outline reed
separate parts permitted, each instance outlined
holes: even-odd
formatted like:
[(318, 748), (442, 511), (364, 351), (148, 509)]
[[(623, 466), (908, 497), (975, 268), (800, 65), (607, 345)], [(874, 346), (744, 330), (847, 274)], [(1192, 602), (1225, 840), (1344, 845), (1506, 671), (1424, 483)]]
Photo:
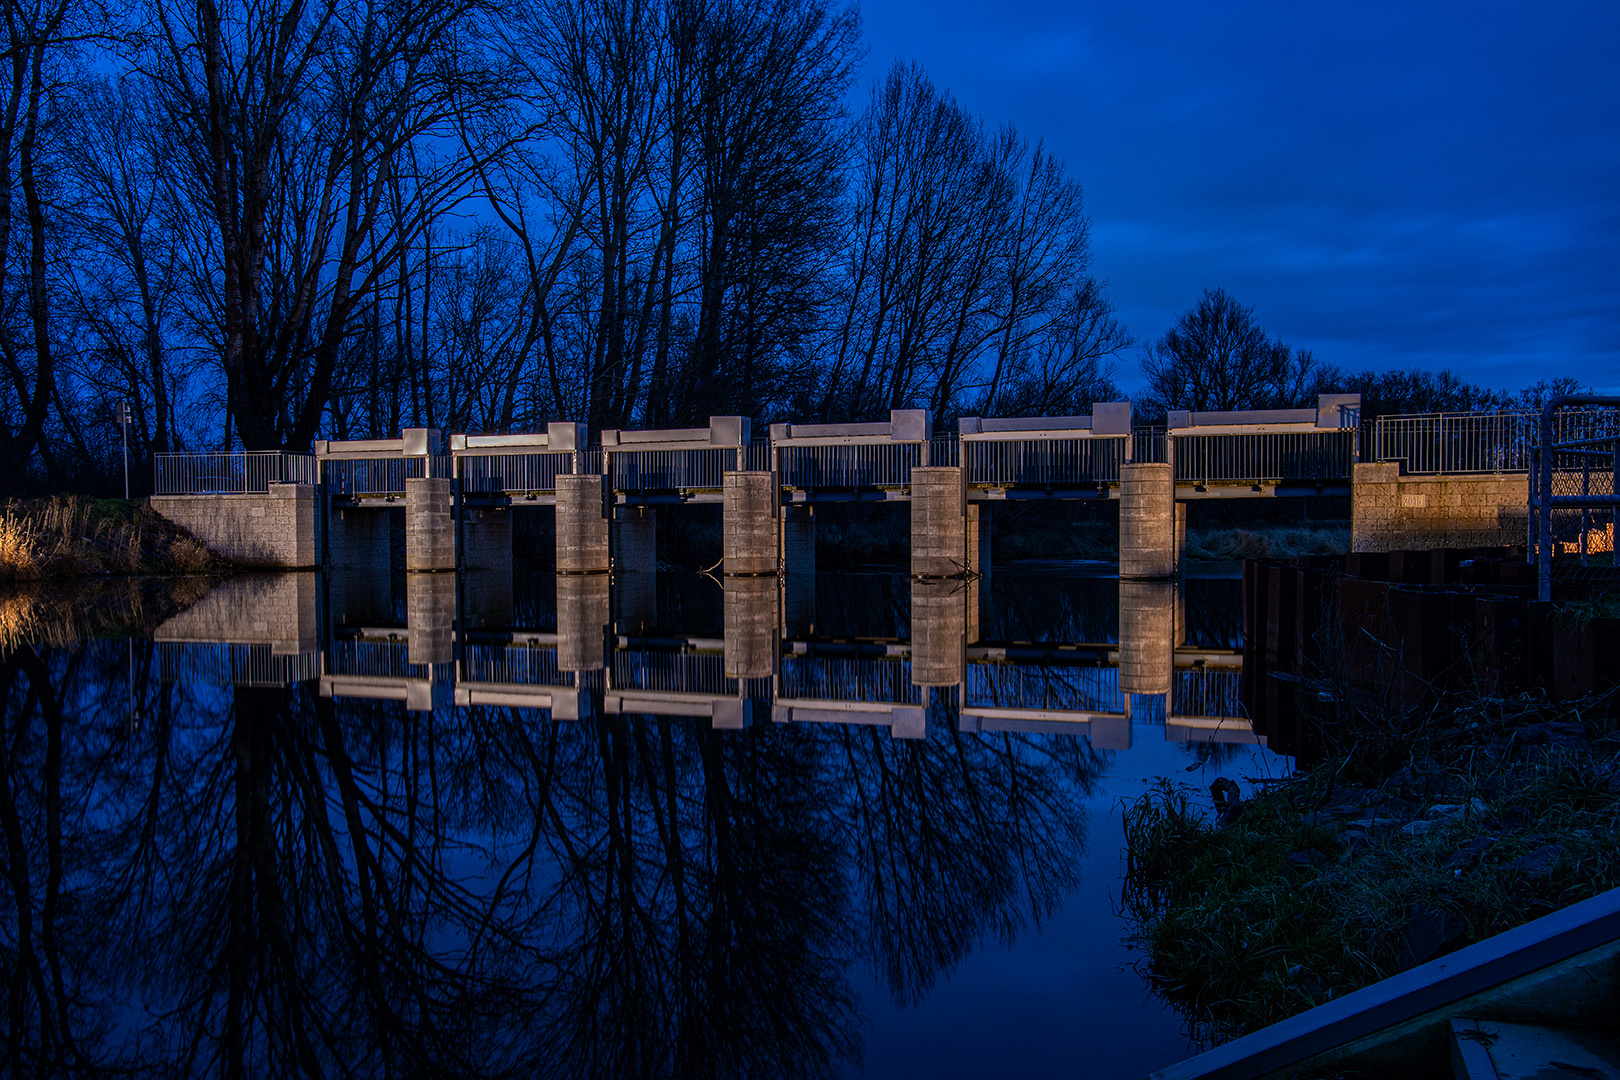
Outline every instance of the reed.
[(0, 511), (0, 579), (18, 581), (109, 575), (204, 573), (221, 569), (225, 564), (194, 538), (139, 503), (65, 495), (8, 504)]

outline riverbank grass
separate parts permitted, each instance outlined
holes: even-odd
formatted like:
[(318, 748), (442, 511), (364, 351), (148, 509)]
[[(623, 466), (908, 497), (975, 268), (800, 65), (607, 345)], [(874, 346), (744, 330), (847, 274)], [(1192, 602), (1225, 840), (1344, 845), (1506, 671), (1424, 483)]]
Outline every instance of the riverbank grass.
[(205, 573), (225, 568), (225, 563), (184, 530), (156, 514), (143, 502), (64, 495), (5, 504), (0, 510), (0, 580), (23, 581), (112, 575)]
[(1351, 750), (1220, 812), (1201, 811), (1193, 790), (1165, 783), (1126, 809), (1127, 873), (1124, 901), (1136, 944), (1148, 953), (1143, 975), (1181, 1010), (1200, 1039), (1219, 1043), (1620, 885), (1620, 731), (1605, 700), (1558, 705), (1522, 701), (1477, 701), (1437, 715), (1410, 739), (1403, 763)]

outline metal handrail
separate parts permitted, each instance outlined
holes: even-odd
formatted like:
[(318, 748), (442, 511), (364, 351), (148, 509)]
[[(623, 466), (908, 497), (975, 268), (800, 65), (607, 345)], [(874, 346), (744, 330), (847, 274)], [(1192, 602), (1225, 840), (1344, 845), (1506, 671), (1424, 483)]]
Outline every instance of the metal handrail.
[(313, 484), (317, 482), (317, 465), (314, 456), (274, 451), (232, 451), (193, 453), (162, 453), (154, 456), (154, 493), (160, 495), (267, 493), (272, 483)]

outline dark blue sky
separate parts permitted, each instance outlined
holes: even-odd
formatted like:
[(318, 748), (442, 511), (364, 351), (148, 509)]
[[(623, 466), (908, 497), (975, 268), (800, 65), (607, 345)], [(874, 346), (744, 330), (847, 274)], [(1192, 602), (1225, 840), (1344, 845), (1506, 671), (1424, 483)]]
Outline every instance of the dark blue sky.
[[(1105, 277), (1127, 327), (1140, 339), (1156, 337), (1209, 286), (1223, 286), (1250, 306), (1268, 331), (1344, 368), (1451, 367), (1477, 383), (1505, 390), (1564, 373), (1620, 394), (1620, 4), (1605, 2), (1316, 4), (1134, 0), (1130, 3), (962, 0), (864, 0), (868, 85), (898, 59), (918, 61), (970, 111), (1048, 143), (1086, 187), (1098, 276)], [(1137, 383), (1135, 354), (1120, 364), (1121, 382)]]

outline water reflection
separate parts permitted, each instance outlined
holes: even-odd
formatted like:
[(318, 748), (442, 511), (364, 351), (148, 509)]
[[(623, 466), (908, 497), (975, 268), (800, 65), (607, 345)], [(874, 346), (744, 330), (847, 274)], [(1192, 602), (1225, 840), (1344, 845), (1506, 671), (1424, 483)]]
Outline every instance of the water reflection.
[(1118, 581), (997, 574), (992, 580), (931, 582), (880, 574), (716, 579), (643, 569), (635, 618), (626, 616), (621, 575), (533, 575), (485, 567), (466, 574), (384, 574), (363, 565), (326, 574), (233, 578), (160, 625), (150, 640), (12, 647), (0, 653), (6, 739), (0, 740), (0, 821), (9, 836), (0, 947), (10, 993), (8, 1061), (58, 1070), (144, 1070), (166, 1074), (832, 1075), (860, 1052), (862, 1015), (850, 971), (864, 965), (897, 1001), (916, 1002), (985, 940), (1008, 941), (1055, 910), (1079, 879), (1087, 838), (1085, 800), (1154, 698), (1168, 740), (1242, 739), (1230, 617), (1206, 612), (1207, 583), (1127, 588)]

